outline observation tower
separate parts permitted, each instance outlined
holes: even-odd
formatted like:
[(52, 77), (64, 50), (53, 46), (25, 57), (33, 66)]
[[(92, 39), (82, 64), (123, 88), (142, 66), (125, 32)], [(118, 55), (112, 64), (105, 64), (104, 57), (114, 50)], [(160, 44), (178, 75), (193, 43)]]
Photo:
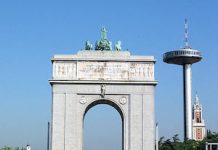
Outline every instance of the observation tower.
[(184, 140), (191, 139), (192, 139), (192, 82), (191, 65), (198, 62), (202, 59), (202, 55), (201, 55), (200, 51), (193, 49), (188, 45), (188, 28), (187, 19), (185, 19), (185, 47), (180, 49), (178, 49), (164, 53), (163, 56), (163, 61), (166, 63), (171, 64), (182, 65), (183, 67), (183, 77), (184, 87), (183, 85), (184, 91), (183, 90), (184, 93)]

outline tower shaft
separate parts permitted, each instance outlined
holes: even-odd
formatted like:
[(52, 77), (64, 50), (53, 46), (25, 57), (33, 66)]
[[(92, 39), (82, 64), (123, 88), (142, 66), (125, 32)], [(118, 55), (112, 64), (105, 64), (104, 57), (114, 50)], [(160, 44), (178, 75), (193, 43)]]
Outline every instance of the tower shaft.
[(156, 138), (155, 142), (156, 140), (155, 146), (155, 150), (159, 150), (159, 145), (158, 140), (159, 142), (158, 131), (159, 133), (158, 128), (158, 124), (156, 122), (156, 137), (154, 138)]
[(191, 75), (192, 77), (191, 68), (191, 64), (184, 64), (183, 67), (183, 71), (184, 87), (184, 132), (185, 130), (184, 134), (184, 138), (185, 140), (190, 139), (192, 139), (192, 103), (191, 105), (192, 99), (191, 101), (192, 95), (192, 82)]
[(47, 150), (49, 150), (50, 140), (50, 122), (48, 122), (48, 127), (47, 131), (48, 129), (47, 134)]
[(183, 67), (183, 79), (184, 84), (183, 88), (184, 88), (183, 92), (184, 98), (184, 140), (191, 139), (192, 139), (192, 99), (192, 81), (191, 65), (200, 61), (202, 58), (201, 52), (197, 50), (191, 49), (188, 44), (188, 26), (187, 19), (185, 19), (185, 46), (184, 48), (171, 51), (164, 53), (163, 57), (163, 61), (167, 63), (172, 64), (182, 65)]

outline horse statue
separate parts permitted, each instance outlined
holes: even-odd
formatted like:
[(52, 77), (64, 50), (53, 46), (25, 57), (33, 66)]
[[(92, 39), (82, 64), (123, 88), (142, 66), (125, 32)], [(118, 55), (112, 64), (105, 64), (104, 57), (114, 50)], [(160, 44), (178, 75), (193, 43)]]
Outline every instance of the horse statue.
[(119, 41), (115, 44), (114, 49), (117, 51), (121, 51), (122, 48), (121, 45), (122, 44), (121, 41)]
[(93, 49), (93, 45), (91, 44), (89, 40), (87, 40), (85, 44), (85, 50), (92, 50)]

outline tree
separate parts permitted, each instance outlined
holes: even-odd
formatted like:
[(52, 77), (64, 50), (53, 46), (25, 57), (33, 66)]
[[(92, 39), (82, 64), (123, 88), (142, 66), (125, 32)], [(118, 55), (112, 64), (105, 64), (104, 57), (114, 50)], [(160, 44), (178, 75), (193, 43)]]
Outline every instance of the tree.
[(180, 140), (178, 136), (178, 134), (175, 134), (172, 138), (174, 143), (180, 142)]
[[(172, 143), (170, 139), (165, 140), (161, 145), (160, 144), (159, 150), (172, 150)], [(164, 138), (163, 136), (162, 141)]]
[(207, 130), (207, 135), (205, 139), (207, 142), (216, 143), (218, 143), (218, 132), (212, 132), (209, 130)]
[(164, 141), (165, 137), (163, 136), (159, 138), (161, 139), (157, 142), (159, 143), (157, 144), (162, 145)]
[(19, 147), (15, 147), (14, 150), (19, 150)]
[(198, 142), (194, 140), (188, 140), (184, 142), (184, 149), (187, 150), (199, 150), (198, 147)]
[[(0, 148), (0, 150), (20, 150), (20, 148), (16, 146), (17, 147), (11, 148), (13, 147), (8, 147), (7, 144), (4, 148)], [(27, 150), (25, 148), (21, 148), (21, 150)]]
[[(178, 136), (178, 134), (176, 134), (170, 139), (168, 139), (164, 141), (164, 137), (161, 137), (159, 141), (159, 150), (204, 150), (205, 142), (206, 141), (198, 141), (192, 140), (188, 140), (184, 142), (181, 142)], [(171, 140), (172, 138), (172, 142)]]
[(4, 150), (12, 150), (12, 148), (7, 146), (6, 144), (4, 148), (2, 149)]

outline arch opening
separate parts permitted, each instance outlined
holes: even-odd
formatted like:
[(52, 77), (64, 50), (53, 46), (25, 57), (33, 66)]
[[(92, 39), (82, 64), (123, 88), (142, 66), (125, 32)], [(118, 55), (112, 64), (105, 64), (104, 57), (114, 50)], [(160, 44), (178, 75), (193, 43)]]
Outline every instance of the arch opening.
[(89, 105), (87, 107), (83, 116), (83, 150), (94, 150), (92, 149), (98, 150), (102, 149), (107, 150), (123, 150), (124, 148), (124, 117), (123, 113), (121, 109), (118, 105), (113, 102), (109, 100), (102, 99), (93, 102)]

